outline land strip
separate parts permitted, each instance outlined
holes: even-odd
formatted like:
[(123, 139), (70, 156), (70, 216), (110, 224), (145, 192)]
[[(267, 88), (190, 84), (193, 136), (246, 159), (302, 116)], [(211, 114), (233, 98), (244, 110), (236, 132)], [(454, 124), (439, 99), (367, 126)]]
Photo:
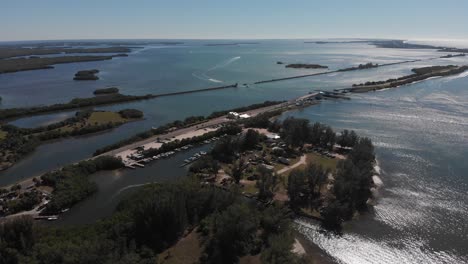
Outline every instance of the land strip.
[(128, 56), (125, 54), (117, 54), (119, 55), (99, 56), (66, 56), (52, 57), (42, 58), (36, 57), (30, 58), (26, 58), (6, 59), (0, 60), (0, 74), (17, 72), (20, 71), (36, 70), (41, 69), (51, 69), (55, 68), (51, 65), (70, 63), (95, 61), (110, 60), (115, 57)]
[(342, 89), (352, 92), (358, 93), (379, 90), (388, 88), (392, 88), (413, 83), (435, 77), (441, 77), (448, 76), (461, 73), (468, 70), (468, 66), (459, 66), (450, 65), (446, 66), (437, 66), (418, 68), (412, 69), (414, 74), (406, 76), (401, 77), (397, 79), (389, 79), (385, 81), (372, 82), (368, 82), (359, 84), (354, 84), (352, 88), (348, 89)]
[(0, 59), (13, 58), (15, 57), (26, 56), (51, 55), (56, 54), (71, 54), (78, 53), (76, 54), (89, 53), (127, 53), (131, 51), (131, 49), (127, 47), (115, 47), (93, 48), (29, 48), (11, 47), (6, 48), (0, 48)]
[(78, 112), (75, 117), (69, 118), (63, 121), (46, 126), (33, 128), (20, 128), (10, 125), (0, 126), (0, 135), (8, 135), (8, 137), (0, 137), (0, 170), (4, 170), (14, 165), (19, 160), (36, 149), (36, 147), (45, 142), (50, 140), (72, 136), (80, 136), (112, 129), (125, 123), (141, 119), (143, 116), (143, 112), (133, 109), (126, 109), (118, 112), (100, 111), (90, 111)]
[(358, 40), (354, 41), (307, 41), (303, 43), (322, 44), (344, 44), (361, 43), (365, 43), (376, 46), (376, 47), (380, 48), (403, 49), (435, 49), (440, 52), (455, 52), (468, 53), (468, 49), (464, 48), (460, 48), (448, 47), (438, 46), (423, 44), (417, 44), (409, 43), (404, 40)]

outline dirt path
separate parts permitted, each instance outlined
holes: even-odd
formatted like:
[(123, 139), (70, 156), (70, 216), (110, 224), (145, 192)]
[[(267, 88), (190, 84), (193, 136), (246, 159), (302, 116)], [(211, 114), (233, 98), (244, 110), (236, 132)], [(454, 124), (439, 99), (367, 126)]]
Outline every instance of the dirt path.
[(306, 164), (306, 155), (303, 155), (298, 162), (292, 165), (285, 167), (282, 169), (276, 172), (279, 174), (283, 174), (283, 173), (293, 169), (303, 164)]

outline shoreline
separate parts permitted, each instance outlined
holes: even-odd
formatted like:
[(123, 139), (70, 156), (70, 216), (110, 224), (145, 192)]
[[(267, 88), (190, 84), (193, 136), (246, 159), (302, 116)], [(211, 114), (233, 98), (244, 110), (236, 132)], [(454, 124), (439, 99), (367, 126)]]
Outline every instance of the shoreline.
[(307, 239), (305, 235), (301, 233), (297, 230), (294, 231), (296, 241), (301, 245), (305, 252), (305, 255), (311, 258), (314, 264), (337, 264), (340, 262), (338, 262), (329, 254), (318, 246), (318, 245)]

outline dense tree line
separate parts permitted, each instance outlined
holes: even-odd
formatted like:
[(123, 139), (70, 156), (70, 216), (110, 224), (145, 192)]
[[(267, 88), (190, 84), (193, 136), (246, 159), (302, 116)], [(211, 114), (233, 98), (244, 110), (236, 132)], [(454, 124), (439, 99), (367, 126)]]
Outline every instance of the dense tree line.
[(338, 144), (343, 147), (352, 147), (358, 143), (359, 138), (355, 132), (356, 131), (351, 131), (344, 129), (338, 137), (337, 140), (337, 144)]
[(253, 117), (247, 119), (242, 121), (245, 127), (250, 128), (268, 128), (268, 129), (272, 128), (273, 123), (269, 120), (272, 118), (279, 115), (284, 111), (280, 110), (275, 110), (277, 111), (272, 111), (263, 113)]
[(277, 186), (279, 182), (279, 178), (277, 174), (272, 171), (261, 165), (257, 167), (257, 173), (259, 174), (258, 178), (256, 182), (256, 187), (257, 187), (259, 191), (258, 192), (257, 198), (262, 201), (271, 201), (271, 200), (274, 196), (274, 195), (277, 190)]
[(35, 206), (41, 202), (41, 195), (39, 192), (35, 191), (29, 191), (31, 192), (26, 192), (20, 195), (17, 199), (11, 200), (7, 202), (3, 206), (8, 209), (8, 214), (14, 214), (23, 211), (27, 211), (33, 209), (34, 207)]
[(0, 141), (0, 163), (7, 163), (12, 164), (19, 160), (23, 157), (35, 150), (38, 145), (40, 144), (40, 140), (36, 137), (30, 136), (24, 136), (23, 132), (15, 127), (10, 125), (4, 125), (0, 129), (8, 133), (8, 136), (1, 140)]
[(125, 109), (118, 112), (121, 116), (123, 118), (129, 119), (133, 119), (142, 118), (143, 116), (143, 112), (135, 109)]
[[(259, 133), (254, 130), (249, 129), (245, 134), (239, 136), (235, 136), (229, 137), (224, 138), (214, 146), (210, 153), (213, 158), (224, 163), (232, 163), (237, 157), (239, 153), (248, 150), (253, 149), (262, 141), (263, 137)], [(241, 130), (237, 131), (240, 132)]]
[(108, 88), (96, 89), (93, 93), (96, 95), (110, 94), (114, 94), (119, 93), (119, 89), (116, 87), (110, 87)]
[(44, 211), (45, 214), (56, 213), (63, 209), (68, 208), (80, 201), (86, 198), (97, 190), (97, 185), (89, 180), (89, 175), (102, 170), (113, 170), (123, 167), (123, 164), (121, 160), (117, 158), (109, 156), (103, 156), (95, 159), (83, 161), (76, 164), (66, 166), (58, 170), (46, 173), (41, 176), (42, 184), (50, 186), (54, 188), (51, 199)]
[(367, 210), (367, 202), (372, 196), (370, 189), (373, 184), (372, 180), (373, 172), (373, 168), (375, 160), (374, 148), (370, 139), (366, 138), (359, 138), (358, 143), (354, 146), (347, 159), (339, 163), (337, 170), (333, 192), (335, 200), (330, 201), (327, 207), (325, 207), (321, 213), (324, 219), (324, 225), (329, 228), (335, 229), (340, 227), (342, 221), (351, 219), (355, 211), (362, 212)]
[(5, 264), (28, 263), (156, 263), (158, 254), (176, 243), (185, 231), (199, 225), (204, 250), (200, 260), (203, 263), (236, 263), (241, 256), (261, 254), (262, 263), (302, 263), (300, 259), (291, 253), (293, 238), (291, 234), (291, 221), (288, 211), (276, 206), (264, 207), (247, 201), (235, 192), (227, 192), (211, 187), (201, 187), (197, 181), (188, 179), (181, 182), (161, 185), (155, 184), (144, 187), (130, 197), (121, 202), (113, 216), (88, 226), (68, 227), (51, 227), (33, 224), (30, 218), (19, 218), (0, 225), (0, 262)]
[(291, 146), (296, 147), (302, 147), (305, 143), (309, 143), (325, 148), (332, 150), (334, 146), (336, 141), (336, 134), (331, 127), (317, 122), (312, 125), (310, 125), (309, 121), (305, 119), (300, 119), (289, 117), (283, 121), (281, 128), (281, 135), (285, 142)]
[(351, 67), (342, 69), (337, 70), (339, 71), (346, 71), (361, 70), (366, 69), (375, 68), (379, 67), (379, 64), (374, 64), (371, 62), (364, 64), (359, 64), (359, 65), (355, 67)]
[(326, 182), (327, 176), (329, 172), (320, 166), (314, 164), (310, 164), (303, 170), (293, 170), (290, 174), (288, 180), (288, 184), (287, 188), (288, 194), (290, 201), (290, 207), (297, 211), (302, 208), (316, 208), (321, 205), (320, 196), (320, 187)]
[(215, 176), (220, 168), (219, 162), (218, 161), (213, 159), (211, 155), (206, 155), (196, 161), (190, 166), (189, 171), (192, 173), (208, 173)]

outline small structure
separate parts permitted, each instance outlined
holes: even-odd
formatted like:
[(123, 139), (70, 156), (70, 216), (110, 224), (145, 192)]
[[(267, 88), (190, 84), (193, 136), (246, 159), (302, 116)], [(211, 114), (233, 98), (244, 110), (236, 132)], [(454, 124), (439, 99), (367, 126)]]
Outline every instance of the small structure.
[(276, 140), (280, 139), (280, 136), (278, 134), (274, 133), (269, 133), (271, 134), (267, 134), (266, 136), (268, 140)]
[(228, 115), (228, 117), (234, 119), (238, 119), (239, 117), (239, 113), (235, 112), (229, 112)]
[(250, 115), (246, 114), (240, 114), (236, 112), (229, 112), (228, 114), (228, 118), (235, 119), (243, 119), (250, 118)]

